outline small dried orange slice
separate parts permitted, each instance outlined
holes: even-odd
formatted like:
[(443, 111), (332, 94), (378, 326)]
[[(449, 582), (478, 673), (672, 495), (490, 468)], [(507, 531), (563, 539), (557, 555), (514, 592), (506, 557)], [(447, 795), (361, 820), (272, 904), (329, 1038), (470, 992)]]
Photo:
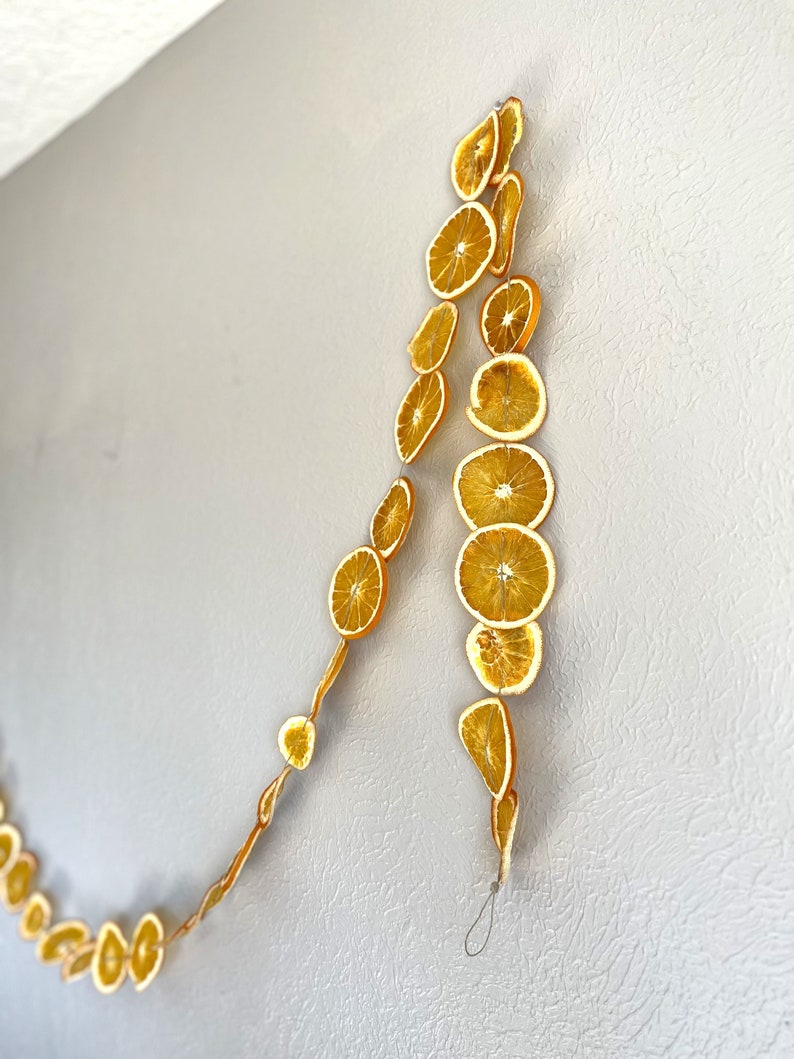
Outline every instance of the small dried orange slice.
[(284, 784), (289, 773), (289, 769), (285, 768), (273, 782), (265, 789), (260, 797), (257, 812), (258, 820), (261, 827), (264, 828), (268, 826), (272, 818), (276, 803), (281, 794)]
[(36, 940), (41, 934), (49, 929), (52, 918), (52, 909), (49, 899), (40, 892), (36, 891), (28, 898), (21, 915), (18, 929), (21, 938), (26, 941)]
[(0, 827), (0, 878), (6, 875), (13, 867), (22, 849), (22, 836), (17, 827), (9, 823), (2, 823)]
[(532, 362), (522, 354), (505, 354), (484, 363), (473, 375), (470, 393), (471, 404), (465, 410), (469, 420), (479, 431), (494, 439), (502, 441), (520, 441), (536, 432), (545, 418), (547, 403), (545, 387), (542, 378)]
[(396, 416), (394, 432), (395, 443), (398, 455), (402, 463), (409, 464), (416, 459), (438, 428), (447, 408), (449, 397), (449, 388), (444, 374), (440, 371), (435, 371), (429, 374), (420, 375), (410, 386), (401, 403)]
[(356, 639), (365, 635), (373, 629), (381, 617), (388, 590), (388, 576), (385, 561), (375, 549), (365, 545), (355, 549), (342, 559), (334, 573), (329, 591), (329, 608), (332, 622), (338, 633), (346, 639)]
[(316, 729), (314, 724), (307, 716), (297, 715), (287, 719), (281, 727), (278, 734), (278, 746), (287, 763), (299, 770), (305, 769), (309, 764), (313, 755), (316, 737)]
[(520, 353), (525, 349), (535, 329), (541, 308), (541, 295), (536, 283), (528, 277), (516, 275), (494, 288), (483, 302), (480, 315), (480, 334), (493, 357), (508, 353)]
[(425, 256), (429, 287), (440, 299), (456, 299), (472, 287), (487, 268), (493, 258), (497, 239), (496, 224), (489, 210), (479, 202), (472, 202), (459, 207), (444, 223), (429, 246)]
[(534, 529), (544, 520), (552, 505), (555, 490), (554, 481), (547, 461), (533, 449), (525, 445), (495, 443), (470, 452), (458, 465), (453, 476), (453, 492), (459, 512), (470, 529), (502, 522), (520, 523)]
[(504, 523), (480, 528), (472, 532), (461, 547), (455, 569), (456, 588), (462, 603), (475, 619), (494, 628), (505, 629), (515, 628), (533, 621), (542, 611), (551, 597), (555, 581), (555, 567), (552, 553), (548, 545), (536, 532), (518, 524)]
[(401, 547), (410, 527), (413, 516), (415, 503), (415, 492), (411, 481), (404, 477), (399, 477), (393, 483), (371, 519), (370, 534), (372, 543), (386, 561), (391, 559)]
[(492, 834), (497, 848), (501, 855), (501, 859), (499, 875), (499, 884), (503, 885), (509, 873), (512, 848), (517, 822), (519, 806), (518, 793), (514, 790), (509, 790), (501, 800), (492, 799), (491, 820)]
[(467, 751), (477, 767), (493, 797), (500, 800), (512, 784), (515, 768), (515, 749), (512, 725), (506, 704), (500, 698), (488, 698), (475, 703), (461, 713), (458, 727), (460, 737)]
[(155, 913), (147, 913), (138, 921), (130, 946), (128, 961), (128, 969), (130, 977), (134, 984), (136, 991), (142, 991), (154, 980), (162, 965), (165, 954), (165, 948), (161, 946), (164, 936), (163, 923)]
[(61, 978), (63, 982), (68, 983), (76, 981), (86, 976), (91, 971), (93, 955), (96, 942), (90, 939), (70, 949), (63, 959), (61, 970)]
[(39, 961), (46, 965), (59, 963), (72, 951), (89, 940), (91, 936), (91, 930), (87, 923), (81, 920), (67, 920), (59, 922), (38, 939), (36, 950), (36, 956)]
[(93, 982), (97, 990), (104, 995), (112, 994), (120, 988), (127, 974), (127, 966), (128, 946), (120, 927), (114, 922), (104, 922), (98, 933), (92, 958), (91, 969)]
[(491, 208), (497, 227), (497, 244), (493, 258), (488, 268), (497, 277), (503, 276), (508, 270), (512, 260), (517, 222), (524, 198), (524, 185), (519, 173), (509, 171), (495, 190)]
[(319, 712), (323, 699), (330, 689), (339, 673), (346, 658), (350, 642), (341, 638), (314, 693), (310, 717), (313, 721)]
[(37, 858), (32, 853), (23, 850), (19, 853), (10, 869), (0, 879), (0, 897), (7, 911), (12, 914), (17, 914), (22, 910), (30, 894), (38, 867)]
[(509, 168), (512, 152), (520, 141), (523, 133), (524, 123), (523, 109), (520, 99), (511, 96), (502, 106), (498, 112), (500, 133), (497, 159), (490, 177), (490, 184), (498, 184), (505, 176)]
[(492, 110), (484, 120), (458, 142), (454, 151), (451, 166), (451, 178), (456, 194), (465, 201), (477, 199), (487, 186), (499, 155), (500, 139), (500, 119), (496, 111)]
[(428, 310), (422, 322), (407, 347), (411, 358), (411, 365), (416, 374), (427, 374), (440, 368), (449, 354), (456, 334), (459, 316), (459, 310), (453, 302), (444, 301)]
[(527, 690), (537, 677), (542, 661), (542, 632), (537, 622), (531, 622), (513, 629), (498, 629), (477, 622), (466, 638), (466, 651), (467, 657), (478, 679), (489, 692), (501, 695), (517, 695)]

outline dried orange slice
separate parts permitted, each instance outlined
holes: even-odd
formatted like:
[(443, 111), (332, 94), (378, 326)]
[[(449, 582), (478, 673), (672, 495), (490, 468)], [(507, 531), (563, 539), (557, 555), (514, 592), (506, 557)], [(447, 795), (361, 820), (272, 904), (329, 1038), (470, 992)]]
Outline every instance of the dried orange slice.
[(454, 151), (451, 166), (451, 178), (456, 194), (465, 201), (477, 199), (487, 186), (499, 155), (500, 139), (500, 119), (496, 111), (492, 110), (484, 120), (458, 142)]
[(104, 995), (112, 994), (120, 988), (127, 974), (127, 964), (128, 946), (120, 927), (114, 921), (104, 922), (98, 933), (92, 959), (91, 967), (92, 979), (97, 990)]
[(64, 956), (60, 972), (62, 981), (68, 983), (76, 981), (86, 976), (91, 970), (94, 950), (96, 944), (95, 940), (91, 939), (75, 946)]
[(519, 353), (524, 350), (535, 329), (541, 306), (541, 295), (536, 283), (528, 277), (516, 275), (494, 288), (483, 302), (480, 315), (480, 332), (486, 346), (494, 357), (507, 353)]
[(472, 287), (487, 268), (493, 258), (497, 239), (496, 224), (489, 210), (479, 202), (472, 202), (459, 207), (444, 223), (429, 246), (425, 256), (429, 287), (440, 299), (456, 299)]
[(495, 190), (491, 208), (497, 227), (497, 244), (493, 258), (488, 268), (497, 277), (503, 276), (508, 270), (512, 260), (517, 222), (524, 198), (524, 185), (519, 173), (509, 171)]
[(490, 177), (490, 184), (498, 184), (505, 176), (509, 168), (512, 152), (520, 141), (523, 133), (524, 123), (523, 109), (520, 99), (511, 96), (502, 106), (498, 112), (500, 133), (497, 159)]
[(536, 432), (545, 418), (547, 404), (545, 387), (538, 371), (529, 359), (521, 354), (505, 354), (483, 364), (473, 375), (470, 393), (471, 405), (464, 410), (472, 425), (488, 436), (501, 441), (519, 441)]
[(272, 818), (276, 803), (281, 794), (284, 784), (289, 773), (289, 769), (285, 767), (279, 775), (263, 792), (260, 798), (257, 811), (258, 819), (260, 826), (264, 828), (268, 826)]
[(13, 867), (22, 849), (22, 836), (17, 827), (9, 823), (0, 824), (0, 878), (6, 875)]
[(297, 715), (287, 719), (281, 727), (278, 734), (278, 746), (287, 763), (299, 770), (305, 769), (309, 764), (313, 755), (316, 737), (316, 729), (314, 724), (307, 716)]
[(446, 411), (449, 398), (449, 388), (445, 377), (441, 371), (435, 371), (429, 374), (421, 375), (411, 384), (400, 405), (395, 422), (394, 435), (397, 452), (402, 463), (409, 464), (415, 460), (436, 431)]
[(38, 860), (32, 853), (23, 850), (19, 853), (10, 869), (0, 879), (0, 897), (7, 911), (12, 914), (16, 914), (22, 910), (30, 894), (38, 867)]
[(513, 695), (520, 694), (527, 690), (535, 680), (542, 662), (542, 634), (539, 624), (531, 622), (513, 629), (498, 629), (479, 623), (473, 627), (466, 639), (466, 651), (467, 657), (477, 677), (488, 691), (497, 694)]
[(512, 725), (506, 704), (500, 698), (488, 698), (475, 703), (461, 713), (458, 726), (460, 738), (494, 798), (501, 799), (512, 784), (515, 768), (515, 749)]
[(48, 930), (52, 919), (52, 909), (49, 899), (43, 894), (36, 890), (28, 899), (23, 909), (18, 928), (20, 936), (23, 940), (30, 941), (36, 940), (42, 933)]
[(440, 368), (449, 354), (456, 334), (459, 316), (459, 310), (453, 302), (445, 301), (428, 310), (422, 322), (407, 347), (411, 358), (411, 365), (416, 374), (427, 374)]
[(165, 948), (161, 946), (164, 936), (164, 928), (160, 919), (155, 913), (147, 913), (138, 922), (131, 942), (128, 961), (128, 971), (137, 992), (143, 991), (153, 980), (159, 971), (165, 956)]
[(378, 507), (371, 521), (370, 534), (372, 543), (386, 561), (392, 558), (400, 548), (409, 530), (413, 516), (415, 503), (415, 491), (410, 480), (404, 477), (399, 477), (392, 484), (383, 500)]
[(554, 481), (547, 461), (533, 449), (525, 445), (495, 443), (470, 452), (458, 465), (453, 476), (453, 492), (459, 512), (470, 529), (502, 522), (521, 523), (533, 529), (544, 520), (552, 505), (555, 490)]
[(341, 669), (346, 657), (350, 642), (341, 638), (322, 677), (315, 690), (310, 717), (313, 721), (319, 712), (323, 699), (333, 684)]
[(36, 958), (45, 965), (60, 963), (67, 955), (91, 938), (91, 930), (87, 923), (81, 920), (68, 920), (59, 922), (38, 939), (36, 950)]
[(380, 619), (385, 603), (388, 586), (388, 576), (385, 561), (375, 549), (365, 545), (355, 549), (342, 559), (334, 573), (329, 591), (329, 608), (332, 622), (340, 635), (347, 639), (356, 639), (369, 633)]
[(501, 859), (499, 875), (499, 884), (503, 885), (509, 873), (512, 848), (518, 815), (519, 805), (518, 793), (514, 790), (509, 790), (501, 800), (492, 799), (491, 820), (492, 834), (497, 848), (501, 855)]
[(460, 550), (455, 569), (456, 588), (463, 604), (475, 619), (494, 628), (508, 629), (527, 624), (539, 615), (552, 595), (555, 579), (554, 559), (548, 544), (534, 531), (518, 524), (504, 523), (480, 528), (471, 533)]

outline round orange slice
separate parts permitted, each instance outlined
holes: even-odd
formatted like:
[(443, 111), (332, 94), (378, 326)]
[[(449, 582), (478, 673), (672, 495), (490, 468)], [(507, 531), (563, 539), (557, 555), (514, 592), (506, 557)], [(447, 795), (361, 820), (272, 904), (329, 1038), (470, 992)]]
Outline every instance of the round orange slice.
[(91, 930), (87, 923), (81, 920), (68, 920), (57, 923), (37, 940), (36, 955), (37, 959), (45, 965), (56, 964), (64, 960), (66, 956), (88, 941), (91, 936)]
[(523, 134), (524, 122), (523, 108), (520, 99), (511, 96), (502, 106), (498, 113), (500, 134), (499, 139), (499, 148), (496, 161), (490, 177), (490, 184), (497, 184), (504, 178), (509, 168), (511, 156), (514, 149), (520, 141)]
[(524, 185), (519, 173), (509, 171), (496, 189), (491, 206), (491, 210), (497, 226), (497, 244), (493, 258), (488, 268), (497, 277), (503, 276), (508, 270), (512, 260), (517, 222), (524, 198)]
[(554, 481), (547, 460), (527, 445), (494, 443), (471, 452), (458, 464), (453, 477), (453, 492), (459, 512), (470, 529), (502, 522), (520, 523), (534, 529), (544, 520), (552, 505), (555, 491)]
[(462, 603), (476, 620), (498, 629), (516, 628), (534, 620), (542, 611), (551, 597), (555, 581), (555, 567), (552, 553), (548, 545), (536, 532), (518, 524), (505, 523), (479, 528), (471, 533), (460, 550), (455, 569), (456, 588)]
[(456, 299), (472, 287), (487, 268), (493, 258), (497, 239), (496, 224), (489, 210), (479, 202), (472, 202), (459, 207), (444, 223), (426, 251), (426, 269), (430, 288), (440, 299)]
[(467, 202), (477, 199), (487, 186), (499, 155), (500, 139), (500, 119), (496, 111), (492, 110), (484, 120), (458, 142), (454, 151), (451, 166), (451, 180), (456, 193), (460, 198)]
[(411, 358), (411, 365), (416, 374), (427, 374), (440, 368), (449, 354), (456, 334), (459, 316), (458, 308), (453, 302), (444, 301), (428, 310), (422, 322), (407, 347)]
[(2, 823), (0, 827), (0, 878), (6, 875), (13, 867), (22, 849), (22, 836), (17, 827), (9, 823)]
[(86, 976), (91, 970), (96, 940), (90, 939), (74, 947), (64, 956), (61, 968), (61, 978), (63, 982), (68, 983), (76, 981)]
[(161, 944), (164, 937), (163, 923), (155, 913), (147, 913), (138, 922), (131, 942), (128, 961), (128, 969), (130, 977), (134, 984), (136, 991), (142, 991), (154, 980), (162, 965), (166, 950)]
[(444, 374), (440, 371), (435, 371), (429, 374), (421, 375), (411, 384), (401, 403), (395, 420), (394, 435), (396, 450), (402, 463), (409, 464), (416, 459), (436, 431), (445, 414), (449, 398), (449, 388)]
[(410, 527), (413, 516), (415, 503), (415, 492), (411, 481), (404, 477), (399, 477), (393, 482), (372, 518), (370, 528), (371, 543), (387, 561), (395, 555), (402, 545)]
[(377, 551), (369, 546), (360, 546), (343, 558), (334, 572), (329, 591), (329, 608), (332, 622), (338, 633), (346, 639), (356, 639), (369, 633), (380, 619), (385, 603), (388, 587), (388, 576), (385, 561)]
[(466, 654), (474, 672), (486, 690), (494, 694), (515, 695), (523, 693), (532, 685), (540, 669), (542, 658), (542, 633), (539, 625), (534, 621), (513, 629), (497, 629), (477, 622), (466, 639)]
[(316, 737), (316, 729), (314, 724), (307, 716), (297, 715), (287, 719), (281, 727), (278, 734), (278, 746), (287, 763), (299, 770), (304, 770), (309, 764), (313, 755)]
[(480, 432), (500, 441), (519, 441), (536, 432), (545, 418), (547, 403), (545, 387), (538, 371), (529, 359), (521, 354), (505, 354), (484, 363), (473, 375), (470, 393), (471, 404), (465, 410), (469, 420)]
[(535, 329), (541, 308), (540, 291), (535, 282), (528, 277), (516, 275), (494, 288), (484, 300), (480, 314), (480, 333), (486, 346), (493, 356), (511, 353), (520, 353), (525, 349)]
[(114, 922), (105, 922), (99, 930), (91, 964), (92, 979), (97, 990), (104, 995), (112, 994), (120, 988), (127, 974), (127, 964), (128, 946), (120, 927)]
[(501, 855), (501, 859), (499, 875), (499, 884), (503, 885), (509, 873), (512, 848), (515, 833), (519, 807), (518, 793), (514, 790), (509, 790), (501, 800), (492, 799), (491, 820), (492, 833), (497, 849)]
[(12, 914), (17, 914), (22, 910), (30, 894), (38, 867), (37, 858), (32, 853), (23, 850), (19, 853), (9, 871), (0, 878), (0, 897), (7, 911)]
[(500, 800), (512, 785), (515, 769), (515, 746), (512, 725), (506, 704), (500, 698), (488, 698), (475, 703), (460, 714), (458, 729), (460, 737), (467, 751), (474, 762), (493, 797)]
[(18, 928), (20, 936), (23, 940), (30, 941), (36, 940), (41, 934), (49, 929), (52, 917), (52, 909), (49, 899), (43, 894), (37, 891), (28, 898), (21, 915)]

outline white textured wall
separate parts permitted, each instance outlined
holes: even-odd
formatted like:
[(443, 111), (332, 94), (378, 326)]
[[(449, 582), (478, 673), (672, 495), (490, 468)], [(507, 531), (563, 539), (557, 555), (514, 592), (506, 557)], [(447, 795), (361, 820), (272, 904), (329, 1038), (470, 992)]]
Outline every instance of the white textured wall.
[(515, 2), (311, 5), (234, 0), (212, 16), (0, 189), (0, 688), (3, 782), (64, 914), (137, 916), (146, 906), (185, 915), (248, 827), (259, 789), (279, 765), (274, 736), (284, 717), (303, 709), (334, 641), (325, 610), (326, 581), (338, 558), (365, 537), (370, 513), (396, 469), (390, 422), (411, 375), (404, 345), (429, 302), (421, 265), (425, 243), (455, 203), (446, 176), (452, 143), (493, 100), (513, 90), (525, 98), (530, 128), (516, 160), (529, 185), (517, 259), (541, 284), (546, 305), (532, 347), (549, 387), (550, 414), (536, 442), (554, 466), (560, 493), (544, 531), (560, 559), (560, 587), (544, 618), (548, 662), (534, 690), (514, 707), (523, 813), (511, 877), (489, 950), (475, 961), (463, 956), (462, 936), (495, 870), (484, 788), (456, 738), (456, 715), (479, 694), (461, 649), (469, 623), (452, 590), (453, 559), (465, 531), (449, 494), (452, 468), (479, 440), (462, 415), (467, 382), (482, 353), (472, 330), (478, 295), (464, 300), (449, 420), (416, 469), (419, 511), (410, 543), (393, 565), (391, 602), (378, 632), (357, 647), (324, 712), (314, 764), (291, 788), (236, 892), (175, 954), (151, 991), (103, 1000), (84, 982), (66, 990), (0, 918), (0, 1053), (58, 1059), (87, 1056), (529, 1059), (788, 1059), (794, 1052), (792, 552), (792, 48), (785, 8), (772, 0), (603, 4)]

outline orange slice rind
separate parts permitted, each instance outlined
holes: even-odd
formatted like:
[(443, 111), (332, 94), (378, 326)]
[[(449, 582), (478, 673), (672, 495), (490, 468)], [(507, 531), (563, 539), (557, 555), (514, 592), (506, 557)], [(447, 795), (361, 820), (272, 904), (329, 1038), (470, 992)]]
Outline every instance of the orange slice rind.
[(74, 982), (88, 975), (91, 971), (93, 955), (96, 943), (94, 939), (90, 939), (70, 949), (63, 959), (60, 973), (62, 981), (66, 983)]
[(303, 770), (309, 765), (314, 752), (316, 736), (316, 726), (307, 716), (297, 715), (287, 719), (281, 727), (278, 734), (278, 745), (280, 751), (289, 765), (299, 770)]
[(487, 691), (500, 695), (513, 695), (522, 694), (532, 685), (538, 674), (542, 661), (542, 633), (539, 625), (534, 621), (513, 629), (497, 629), (478, 622), (471, 630), (466, 639), (466, 650), (467, 658), (475, 674)]
[(472, 451), (458, 464), (453, 477), (453, 492), (459, 512), (470, 529), (502, 522), (520, 523), (534, 529), (545, 519), (551, 507), (555, 493), (554, 480), (548, 463), (538, 452), (526, 445), (494, 443)]
[(398, 552), (406, 537), (413, 517), (415, 502), (415, 493), (413, 485), (409, 479), (401, 476), (394, 481), (372, 517), (370, 528), (370, 536), (373, 547), (388, 561)]
[(38, 867), (38, 861), (34, 854), (22, 849), (17, 856), (10, 868), (0, 878), (0, 899), (7, 911), (11, 914), (17, 914), (23, 909), (30, 894)]
[(115, 993), (122, 985), (127, 974), (128, 966), (128, 946), (120, 927), (115, 922), (109, 921), (103, 924), (98, 933), (91, 963), (92, 980), (96, 989), (105, 996)]
[(444, 301), (428, 310), (422, 322), (407, 347), (411, 358), (411, 366), (417, 374), (427, 374), (440, 368), (450, 352), (456, 334), (459, 316), (459, 310), (452, 301)]
[(497, 236), (496, 224), (489, 210), (479, 202), (471, 202), (460, 207), (444, 222), (425, 253), (428, 282), (431, 289), (440, 299), (457, 299), (477, 282), (492, 260), (496, 246)]
[(491, 824), (494, 841), (501, 856), (499, 875), (498, 881), (500, 885), (504, 884), (508, 876), (510, 867), (512, 849), (518, 816), (519, 806), (518, 793), (514, 790), (509, 790), (502, 799), (492, 799)]
[(519, 441), (537, 432), (545, 417), (547, 405), (545, 386), (538, 371), (529, 359), (521, 354), (505, 354), (483, 363), (473, 376), (470, 393), (470, 405), (465, 410), (468, 419), (482, 434), (500, 441)]
[(342, 559), (335, 571), (331, 581), (328, 600), (331, 619), (338, 633), (346, 639), (357, 639), (369, 633), (380, 619), (385, 603), (388, 586), (388, 576), (385, 561), (377, 551), (370, 546), (364, 545), (355, 549)]
[(155, 913), (147, 913), (139, 921), (135, 929), (129, 949), (128, 964), (128, 972), (137, 992), (143, 991), (154, 980), (162, 965), (166, 950), (161, 944), (164, 938), (164, 930), (162, 922)]
[(520, 99), (511, 96), (501, 107), (498, 113), (500, 134), (499, 139), (499, 149), (496, 161), (490, 177), (490, 184), (498, 184), (504, 177), (509, 169), (512, 152), (522, 138), (524, 126), (523, 108)]
[(49, 929), (52, 918), (52, 908), (49, 900), (42, 892), (36, 891), (30, 895), (22, 911), (18, 928), (20, 937), (26, 941), (33, 941)]
[(496, 111), (492, 109), (484, 120), (459, 141), (454, 150), (450, 169), (452, 184), (457, 195), (466, 202), (477, 199), (487, 186), (500, 153), (500, 118)]
[(70, 953), (88, 941), (91, 935), (90, 927), (83, 920), (65, 920), (56, 924), (38, 938), (36, 949), (36, 957), (43, 965), (59, 964)]
[(501, 278), (509, 270), (512, 260), (514, 248), (516, 227), (524, 198), (524, 184), (519, 174), (515, 172), (508, 172), (495, 190), (491, 208), (497, 228), (497, 242), (493, 258), (488, 267), (490, 272)]
[(410, 386), (399, 407), (395, 421), (394, 436), (396, 451), (402, 463), (411, 464), (418, 456), (437, 430), (446, 411), (449, 398), (449, 388), (444, 374), (440, 371), (435, 371), (429, 374), (420, 375)]
[(531, 278), (516, 274), (494, 288), (483, 301), (480, 314), (480, 334), (490, 353), (495, 357), (509, 353), (521, 353), (526, 347), (535, 329), (541, 308), (541, 298), (538, 286)]
[(500, 698), (488, 698), (476, 702), (461, 713), (458, 726), (461, 741), (478, 769), (493, 798), (501, 799), (511, 786), (515, 770), (515, 751), (512, 725), (506, 704)]
[(18, 828), (10, 823), (2, 823), (0, 827), (0, 878), (4, 877), (13, 867), (22, 849), (22, 837)]

